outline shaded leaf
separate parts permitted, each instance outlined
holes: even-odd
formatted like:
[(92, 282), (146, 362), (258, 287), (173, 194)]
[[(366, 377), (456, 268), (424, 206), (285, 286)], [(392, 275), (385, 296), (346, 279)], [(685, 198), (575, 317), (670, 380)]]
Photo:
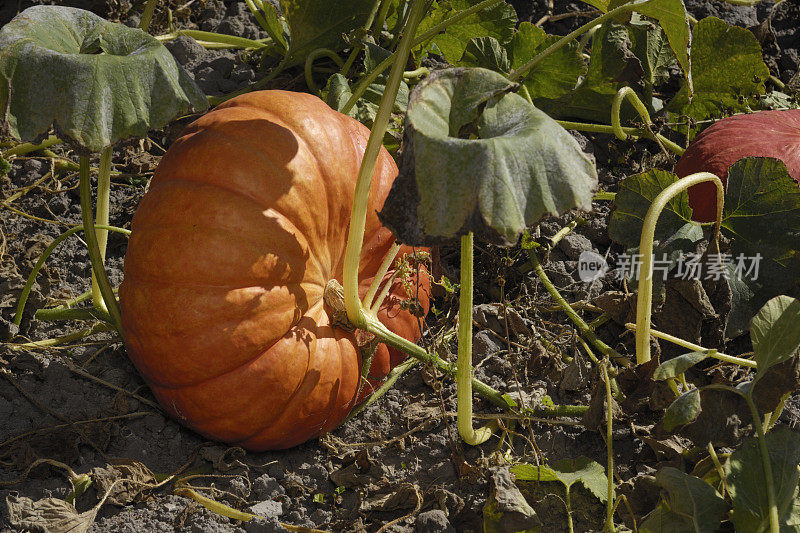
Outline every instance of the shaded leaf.
[[(501, 43), (506, 43), (511, 39), (517, 20), (516, 14), (513, 8), (505, 2), (501, 2), (489, 8), (473, 14), (454, 24), (448, 26), (446, 30), (433, 38), (427, 45), (423, 45), (426, 50), (441, 54), (450, 64), (456, 64), (461, 58), (470, 40), (476, 37), (492, 37)], [(443, 0), (438, 2), (428, 15), (420, 24), (418, 33), (422, 33), (446, 19), (481, 2), (481, 0)]]
[[(529, 92), (536, 105), (543, 108), (542, 99), (555, 100), (563, 97), (571, 92), (575, 88), (580, 76), (585, 72), (586, 68), (583, 61), (578, 54), (578, 43), (574, 41), (549, 56), (533, 67), (522, 80)], [(557, 40), (559, 36), (548, 36), (544, 30), (528, 22), (522, 22), (510, 43), (511, 67), (518, 69)]]
[(750, 329), (754, 352), (754, 358), (758, 364), (757, 380), (765, 374), (768, 369), (783, 362), (794, 356), (800, 347), (800, 300), (786, 296), (777, 296), (766, 303), (756, 316), (752, 320)]
[(677, 62), (676, 57), (663, 30), (657, 26), (646, 22), (637, 24), (631, 24), (630, 31), (634, 52), (641, 62), (644, 70), (644, 79), (650, 87), (664, 83), (669, 77), (669, 68)]
[(676, 377), (698, 363), (706, 359), (709, 355), (704, 351), (695, 351), (678, 356), (663, 363), (657, 368), (652, 379), (659, 381)]
[(713, 487), (701, 479), (687, 474), (675, 468), (665, 467), (658, 471), (655, 482), (667, 492), (666, 503), (659, 506), (658, 511), (647, 518), (640, 528), (641, 532), (664, 532), (668, 531), (681, 532), (690, 531), (698, 533), (713, 533), (719, 529), (722, 516), (728, 511), (728, 504)]
[(290, 28), (289, 55), (291, 64), (303, 64), (309, 53), (318, 48), (328, 48), (338, 52), (347, 46), (343, 36), (364, 25), (374, 2), (370, 0), (341, 0), (336, 3), (336, 8), (332, 9), (329, 0), (280, 0), (281, 8)]
[(588, 490), (601, 501), (605, 503), (607, 501), (608, 491), (607, 478), (603, 466), (587, 457), (582, 456), (574, 460), (568, 459), (557, 461), (548, 466), (544, 465), (537, 466), (528, 464), (520, 464), (511, 468), (511, 472), (515, 474), (518, 480), (527, 481), (560, 481), (568, 491), (575, 482), (579, 482)]
[[(619, 89), (625, 86), (637, 86), (641, 84), (644, 71), (641, 61), (635, 54), (627, 27), (614, 21), (607, 21), (596, 32), (592, 40), (591, 58), (586, 75), (577, 88), (560, 102), (544, 109), (561, 117), (569, 117), (610, 123), (612, 101)], [(631, 106), (622, 106), (623, 120), (634, 116)]]
[[(732, 453), (725, 465), (728, 488), (733, 502), (732, 520), (738, 531), (769, 531), (769, 510), (765, 487), (767, 481), (765, 477), (759, 446), (756, 439), (749, 439), (738, 449)], [(800, 531), (797, 510), (797, 498), (800, 458), (800, 435), (784, 427), (778, 427), (766, 435), (766, 443), (772, 470), (775, 499), (781, 524), (781, 531)]]
[(761, 48), (753, 34), (745, 28), (733, 27), (714, 17), (707, 17), (696, 24), (693, 31), (692, 52), (692, 77), (694, 96), (690, 91), (690, 84), (686, 81), (667, 107), (670, 112), (685, 115), (696, 120), (701, 120), (747, 110), (749, 105), (755, 105), (755, 97), (765, 93), (764, 81), (769, 77), (769, 72), (762, 58)]
[(406, 244), (444, 243), (472, 230), (480, 238), (503, 245), (514, 244), (525, 229), (547, 214), (562, 213), (573, 208), (589, 208), (597, 177), (594, 165), (570, 134), (549, 117), (516, 94), (507, 92), (515, 86), (499, 74), (483, 69), (458, 69), (437, 71), (419, 84), (412, 95), (407, 116), (400, 175), (393, 185), (379, 218)]
[(470, 40), (458, 65), (470, 67), (479, 67), (484, 68), (505, 74), (509, 71), (510, 65), (506, 50), (497, 39), (490, 37), (477, 37)]
[(202, 110), (208, 106), (205, 96), (162, 44), (152, 36), (138, 29), (108, 22), (90, 12), (75, 8), (52, 6), (35, 6), (27, 9), (0, 30), (0, 86), (0, 109), (4, 110), (4, 127), (12, 136), (25, 140), (33, 140), (46, 134), (55, 123), (58, 132), (73, 141), (81, 152), (98, 152), (128, 137), (146, 137), (148, 130), (160, 128), (191, 107)]
[(670, 432), (677, 427), (688, 424), (696, 420), (702, 410), (700, 392), (698, 389), (693, 389), (684, 393), (676, 399), (667, 409), (662, 420), (662, 424), (665, 431)]

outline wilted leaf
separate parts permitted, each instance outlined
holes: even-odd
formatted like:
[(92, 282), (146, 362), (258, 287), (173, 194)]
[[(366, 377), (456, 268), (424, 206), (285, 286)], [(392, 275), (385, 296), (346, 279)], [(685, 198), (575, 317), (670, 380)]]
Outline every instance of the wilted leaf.
[(515, 85), (499, 74), (483, 69), (460, 68), (436, 72), (419, 84), (412, 95), (407, 116), (400, 175), (395, 181), (380, 216), (383, 223), (392, 229), (402, 242), (409, 244), (442, 243), (473, 230), (479, 238), (500, 244), (514, 244), (524, 230), (545, 215), (561, 213), (573, 208), (589, 208), (597, 177), (595, 167), (571, 135), (548, 116), (517, 95), (509, 92)]
[(640, 527), (640, 531), (653, 533), (670, 531), (677, 532), (713, 533), (719, 529), (721, 519), (728, 509), (728, 505), (715, 489), (703, 480), (684, 473), (677, 469), (670, 467), (660, 469), (656, 476), (656, 483), (667, 491), (667, 505), (661, 504), (656, 512), (650, 515)]
[(667, 409), (662, 420), (662, 424), (665, 431), (670, 432), (676, 427), (688, 424), (696, 420), (702, 410), (700, 392), (698, 389), (693, 389), (684, 393), (675, 400)]
[(656, 370), (652, 379), (659, 381), (675, 377), (686, 372), (691, 367), (706, 359), (709, 355), (704, 350), (687, 353), (664, 362)]
[(708, 17), (697, 23), (693, 30), (691, 71), (694, 91), (693, 98), (687, 81), (668, 105), (669, 112), (685, 115), (696, 120), (701, 120), (747, 110), (748, 106), (755, 103), (754, 97), (765, 93), (764, 82), (770, 74), (762, 58), (761, 48), (754, 35), (745, 28), (733, 27), (714, 17)]
[(6, 499), (7, 506), (11, 525), (23, 531), (30, 531), (40, 533), (87, 533), (94, 521), (100, 506), (79, 514), (73, 505), (57, 498), (46, 498), (36, 501), (26, 497), (10, 494)]
[[(561, 48), (534, 66), (525, 76), (522, 80), (537, 106), (542, 107), (541, 99), (552, 100), (559, 99), (570, 93), (575, 87), (579, 78), (586, 70), (583, 61), (578, 54), (578, 43), (574, 41), (568, 45)], [(556, 36), (548, 36), (544, 30), (528, 22), (522, 22), (514, 36), (510, 45), (511, 65), (514, 69), (518, 69), (560, 38)]]
[[(749, 439), (738, 449), (732, 453), (725, 465), (728, 488), (733, 502), (732, 520), (738, 531), (769, 531), (769, 509), (765, 488), (767, 481), (765, 477), (759, 446), (756, 439)], [(766, 442), (773, 475), (773, 485), (776, 503), (782, 527), (780, 531), (800, 531), (798, 527), (796, 499), (800, 477), (798, 470), (800, 463), (800, 435), (784, 427), (778, 427), (766, 435)]]
[[(442, 55), (449, 63), (454, 65), (461, 59), (470, 40), (476, 37), (492, 37), (501, 43), (505, 43), (510, 40), (517, 22), (516, 14), (513, 8), (505, 2), (501, 2), (489, 8), (473, 14), (456, 23), (449, 26), (444, 32), (437, 35), (427, 44), (426, 49)], [(417, 33), (422, 33), (446, 19), (479, 3), (482, 0), (441, 0), (421, 23)]]
[(607, 478), (603, 466), (588, 458), (583, 456), (573, 460), (568, 459), (557, 461), (548, 466), (544, 465), (538, 466), (527, 464), (520, 464), (509, 469), (513, 472), (519, 481), (560, 481), (568, 491), (573, 484), (578, 481), (604, 504), (607, 500), (608, 492)]
[(144, 491), (153, 487), (156, 483), (155, 475), (143, 464), (137, 461), (120, 460), (116, 463), (105, 468), (95, 468), (92, 472), (93, 481), (103, 493), (107, 494), (109, 503), (121, 506), (134, 502), (142, 501)]
[(338, 52), (347, 46), (343, 36), (364, 25), (374, 2), (370, 0), (343, 0), (336, 2), (336, 8), (331, 10), (331, 3), (327, 0), (279, 0), (290, 29), (289, 50), (290, 59), (293, 64), (303, 64), (309, 53), (318, 48), (328, 48)]
[(52, 6), (35, 6), (27, 9), (0, 30), (0, 98), (0, 109), (4, 110), (4, 127), (12, 136), (25, 140), (33, 140), (46, 134), (53, 124), (83, 151), (96, 152), (129, 137), (146, 137), (148, 130), (160, 128), (191, 107), (202, 110), (208, 106), (205, 96), (162, 44), (152, 36), (138, 29), (108, 22), (90, 12), (75, 8)]

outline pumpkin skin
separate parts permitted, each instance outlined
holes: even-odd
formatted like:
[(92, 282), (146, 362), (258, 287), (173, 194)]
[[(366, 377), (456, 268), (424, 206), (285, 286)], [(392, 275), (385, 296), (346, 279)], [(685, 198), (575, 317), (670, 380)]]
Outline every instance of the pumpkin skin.
[[(233, 98), (191, 124), (163, 157), (133, 219), (120, 294), (125, 343), (130, 358), (147, 381), (162, 406), (180, 422), (207, 437), (256, 451), (289, 448), (336, 428), (357, 402), (361, 360), (354, 334), (330, 324), (332, 311), (322, 299), (328, 280), (341, 278), (355, 181), (370, 131), (360, 123), (335, 111), (313, 95), (280, 91), (260, 91)], [(359, 274), (361, 295), (365, 293), (394, 237), (376, 218), (398, 171), (392, 157), (382, 148), (373, 177)], [(377, 316), (390, 330), (414, 342), (420, 338), (419, 320), (401, 306), (408, 295), (397, 279)], [(371, 364), (369, 379), (373, 385), (406, 357), (380, 344)], [(428, 311), (429, 282), (426, 270), (420, 267), (418, 298), (423, 313)], [(372, 390), (365, 384), (362, 398)]]
[[(691, 143), (675, 167), (675, 173), (681, 178), (697, 172), (710, 172), (720, 177), (724, 186), (726, 185), (728, 170), (737, 160), (747, 157), (771, 157), (783, 161), (790, 175), (800, 183), (800, 109), (785, 110), (770, 110), (725, 118), (708, 127)], [(716, 187), (709, 181), (692, 186), (688, 190), (690, 206), (693, 210), (692, 219), (699, 222), (713, 222), (716, 218)]]

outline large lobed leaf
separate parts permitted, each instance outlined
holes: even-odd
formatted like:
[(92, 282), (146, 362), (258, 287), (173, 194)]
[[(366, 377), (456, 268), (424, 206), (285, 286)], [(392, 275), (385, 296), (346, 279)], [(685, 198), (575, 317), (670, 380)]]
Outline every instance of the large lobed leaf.
[(656, 510), (647, 517), (639, 530), (644, 533), (682, 532), (711, 533), (718, 531), (721, 519), (728, 509), (728, 504), (713, 487), (701, 479), (687, 474), (673, 467), (664, 467), (656, 475), (656, 483), (667, 492), (666, 502), (659, 505)]
[(668, 111), (699, 120), (721, 116), (735, 112), (746, 111), (755, 101), (754, 97), (765, 93), (764, 82), (770, 74), (762, 58), (761, 48), (753, 33), (743, 28), (733, 27), (714, 17), (708, 17), (697, 23), (693, 31), (692, 54), (692, 71), (693, 95), (689, 81), (685, 82), (678, 93), (668, 105)]
[(33, 140), (46, 134), (53, 125), (84, 151), (97, 152), (125, 138), (146, 136), (148, 129), (157, 129), (190, 108), (205, 109), (208, 105), (205, 96), (178, 64), (166, 48), (152, 36), (140, 30), (109, 22), (87, 11), (68, 7), (34, 6), (24, 11), (0, 30), (0, 107), (3, 111), (4, 127), (12, 136), (25, 140)]
[(471, 231), (488, 241), (503, 245), (514, 244), (527, 226), (535, 223), (545, 215), (562, 213), (576, 207), (586, 209), (590, 207), (597, 176), (593, 163), (570, 134), (544, 113), (511, 91), (516, 86), (501, 75), (487, 70), (458, 68), (434, 73), (416, 87), (410, 99), (399, 175), (379, 216), (383, 223), (392, 229), (401, 241), (410, 244), (431, 244), (445, 242)]
[(280, 0), (281, 8), (290, 28), (289, 59), (290, 64), (303, 64), (309, 53), (318, 48), (327, 48), (339, 51), (346, 47), (344, 36), (364, 25), (374, 4), (373, 0), (342, 0), (335, 2), (335, 9), (329, 0)]

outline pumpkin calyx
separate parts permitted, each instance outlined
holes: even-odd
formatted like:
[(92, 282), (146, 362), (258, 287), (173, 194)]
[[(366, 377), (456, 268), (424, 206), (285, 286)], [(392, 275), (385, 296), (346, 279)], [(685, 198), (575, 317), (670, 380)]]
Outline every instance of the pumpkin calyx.
[(326, 284), (323, 295), (324, 303), (330, 308), (330, 322), (332, 327), (338, 327), (352, 333), (356, 328), (348, 318), (345, 306), (343, 288), (341, 284), (338, 280), (332, 279)]

